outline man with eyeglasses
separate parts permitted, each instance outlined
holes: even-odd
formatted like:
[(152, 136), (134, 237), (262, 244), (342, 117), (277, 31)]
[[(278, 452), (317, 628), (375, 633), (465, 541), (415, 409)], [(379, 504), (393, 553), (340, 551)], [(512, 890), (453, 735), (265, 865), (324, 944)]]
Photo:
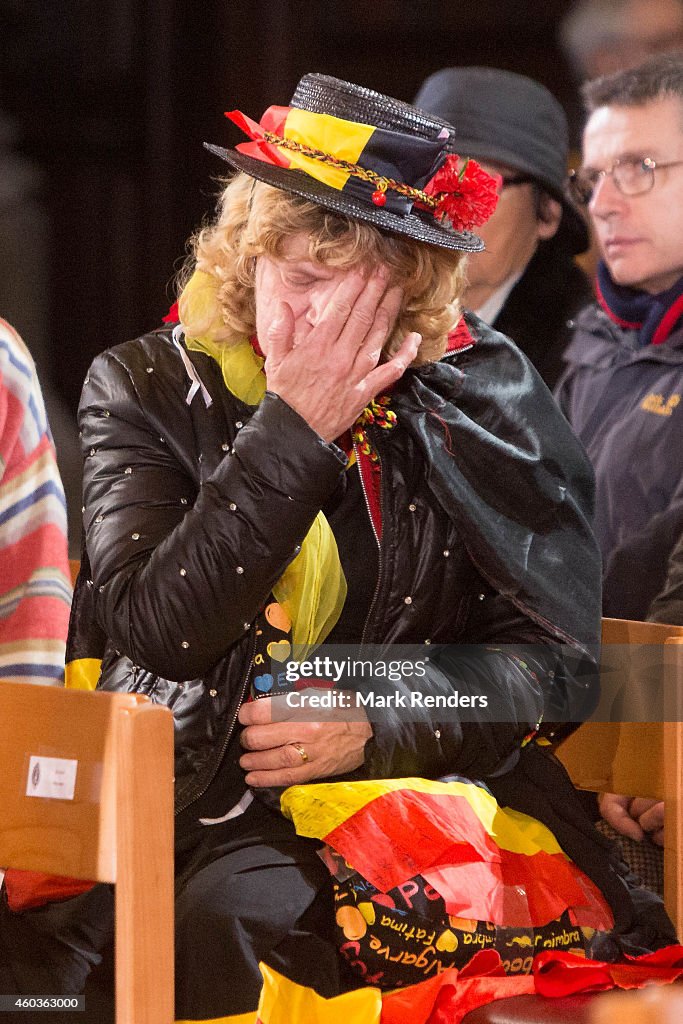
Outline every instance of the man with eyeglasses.
[[(641, 620), (671, 621), (677, 604), (670, 599), (680, 590), (680, 546), (675, 548), (683, 530), (683, 168), (683, 53), (658, 55), (638, 67), (588, 82), (582, 89), (588, 115), (583, 141), (583, 166), (571, 177), (571, 193), (588, 208), (602, 257), (597, 270), (597, 302), (578, 316), (575, 336), (564, 355), (569, 365), (555, 392), (561, 406), (585, 446), (596, 473), (595, 532), (603, 554), (603, 613), (608, 616)], [(658, 845), (662, 842), (663, 804), (604, 793), (600, 805), (603, 816), (619, 833), (639, 842), (648, 833)], [(674, 548), (679, 555), (668, 561)]]
[(464, 303), (487, 323), (513, 339), (534, 364), (550, 388), (555, 384), (564, 367), (562, 355), (571, 335), (571, 317), (594, 297), (588, 280), (572, 257), (589, 246), (585, 223), (564, 194), (568, 156), (568, 127), (563, 109), (545, 87), (524, 76), (500, 69), (479, 67), (451, 67), (435, 72), (423, 83), (413, 103), (456, 127), (455, 144), (459, 155), (473, 157), (488, 170), (501, 176), (501, 194), (497, 209), (480, 231), (487, 250), (470, 258)]
[(683, 527), (683, 304), (683, 53), (656, 56), (638, 67), (589, 82), (582, 88), (588, 112), (583, 142), (583, 165), (570, 179), (575, 198), (587, 206), (602, 256), (597, 273), (597, 301), (578, 317), (574, 339), (564, 355), (569, 365), (555, 394), (593, 462), (597, 482), (595, 531), (603, 553), (604, 571), (603, 612), (610, 616), (645, 620), (653, 600), (665, 584), (667, 559)]

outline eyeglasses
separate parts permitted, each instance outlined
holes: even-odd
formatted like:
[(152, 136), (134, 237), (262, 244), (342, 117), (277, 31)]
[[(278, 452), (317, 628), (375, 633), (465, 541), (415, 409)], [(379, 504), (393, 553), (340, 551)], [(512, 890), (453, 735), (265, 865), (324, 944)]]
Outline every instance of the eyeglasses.
[(568, 188), (571, 196), (579, 205), (587, 205), (591, 200), (599, 179), (612, 176), (615, 185), (620, 193), (627, 196), (640, 195), (648, 192), (653, 188), (655, 179), (655, 170), (682, 165), (683, 161), (658, 162), (649, 157), (626, 157), (615, 161), (609, 169), (597, 170), (590, 168), (581, 168), (570, 172)]

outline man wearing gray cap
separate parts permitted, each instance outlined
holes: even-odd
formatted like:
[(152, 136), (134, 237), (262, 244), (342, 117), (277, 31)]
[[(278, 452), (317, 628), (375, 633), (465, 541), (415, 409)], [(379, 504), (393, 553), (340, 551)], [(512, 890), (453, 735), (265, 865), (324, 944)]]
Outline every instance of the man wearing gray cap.
[(567, 122), (561, 106), (544, 86), (524, 76), (500, 69), (477, 67), (454, 67), (438, 70), (423, 83), (413, 103), (455, 126), (455, 144), (458, 155), (475, 157), (486, 169), (502, 176), (501, 196), (497, 209), (481, 231), (487, 250), (470, 259), (464, 303), (485, 321), (513, 339), (534, 364), (549, 387), (553, 387), (564, 368), (562, 353), (570, 338), (572, 316), (593, 298), (589, 281), (572, 257), (589, 246), (585, 221), (564, 196), (569, 144)]

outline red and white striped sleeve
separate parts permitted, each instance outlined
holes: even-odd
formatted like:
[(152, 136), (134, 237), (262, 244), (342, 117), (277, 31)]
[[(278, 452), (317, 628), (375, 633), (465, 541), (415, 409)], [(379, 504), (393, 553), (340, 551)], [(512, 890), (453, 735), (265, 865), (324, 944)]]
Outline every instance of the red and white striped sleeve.
[(71, 593), (67, 543), (66, 504), (35, 366), (23, 341), (7, 322), (0, 318), (0, 679), (57, 685), (62, 682)]

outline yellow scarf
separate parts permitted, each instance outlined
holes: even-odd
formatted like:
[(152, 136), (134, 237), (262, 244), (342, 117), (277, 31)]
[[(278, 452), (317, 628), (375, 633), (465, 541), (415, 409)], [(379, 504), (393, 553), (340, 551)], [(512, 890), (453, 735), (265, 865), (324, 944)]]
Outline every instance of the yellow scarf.
[[(273, 595), (292, 621), (292, 639), (296, 657), (301, 660), (313, 648), (323, 642), (339, 619), (347, 593), (347, 586), (333, 532), (323, 513), (319, 512), (302, 543), (300, 552), (273, 587)], [(249, 405), (258, 405), (264, 397), (267, 382), (263, 371), (264, 359), (256, 355), (248, 339), (229, 344), (220, 339), (224, 329), (220, 318), (217, 294), (219, 284), (216, 277), (196, 270), (179, 297), (180, 323), (202, 324), (201, 337), (185, 337), (187, 349), (206, 353), (220, 365), (226, 388), (240, 400)]]

